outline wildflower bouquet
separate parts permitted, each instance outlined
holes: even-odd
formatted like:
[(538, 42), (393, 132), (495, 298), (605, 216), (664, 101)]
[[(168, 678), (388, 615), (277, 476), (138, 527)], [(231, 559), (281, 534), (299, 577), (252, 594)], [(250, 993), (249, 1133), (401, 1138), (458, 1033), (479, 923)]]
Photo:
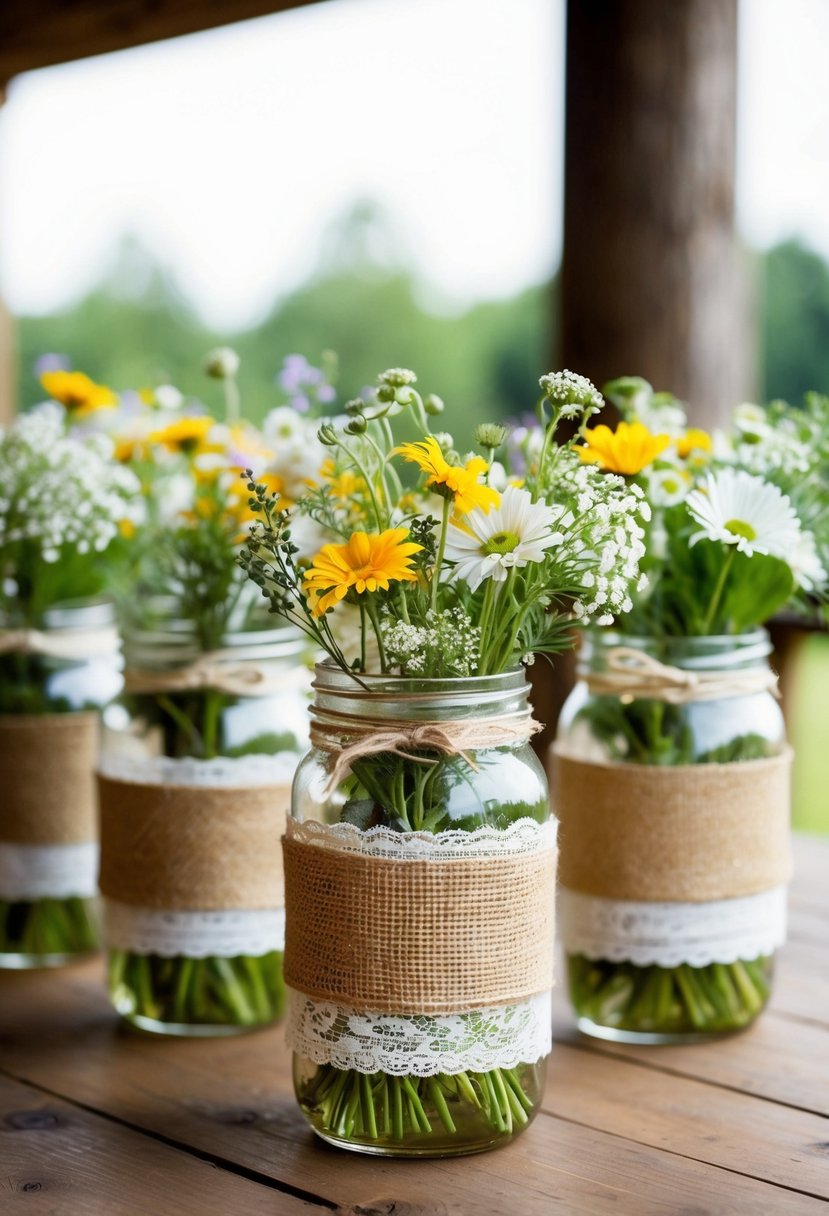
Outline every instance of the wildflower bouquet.
[[(739, 407), (728, 432), (712, 436), (688, 425), (681, 403), (631, 377), (608, 385), (604, 391), (624, 415), (615, 430), (603, 425), (585, 429), (580, 459), (641, 489), (652, 509), (642, 566), (647, 578), (628, 613), (612, 632), (590, 636), (582, 655), (582, 682), (565, 709), (558, 745), (571, 758), (614, 764), (616, 810), (625, 779), (637, 784), (629, 796), (638, 803), (662, 782), (662, 827), (648, 829), (651, 842), (668, 820), (671, 774), (640, 777), (639, 765), (678, 770), (676, 780), (689, 788), (708, 789), (708, 808), (717, 821), (707, 833), (733, 867), (743, 865), (765, 829), (760, 812), (742, 844), (720, 838), (733, 818), (727, 807), (753, 798), (760, 782), (776, 792), (767, 835), (779, 845), (778, 865), (766, 865), (766, 878), (746, 879), (746, 897), (702, 901), (698, 891), (682, 893), (676, 876), (658, 898), (634, 899), (639, 880), (626, 887), (625, 900), (598, 902), (595, 892), (564, 892), (564, 919), (572, 998), (584, 1028), (600, 1034), (654, 1037), (702, 1034), (740, 1028), (756, 1017), (768, 998), (773, 950), (782, 941), (786, 843), (780, 828), (787, 798), (775, 775), (786, 762), (783, 724), (767, 666), (768, 640), (760, 626), (786, 605), (807, 607), (825, 589), (829, 545), (829, 501), (825, 479), (825, 438), (829, 421), (825, 399), (811, 398), (803, 413), (783, 405)], [(695, 832), (701, 808), (686, 806), (682, 832)], [(723, 783), (723, 814), (716, 817), (715, 781)], [(621, 860), (607, 890), (622, 891)], [(568, 759), (559, 757), (563, 773), (569, 774)]]
[[(227, 418), (220, 422), (192, 403), (179, 402), (176, 411), (149, 405), (122, 438), (124, 454), (145, 487), (146, 521), (134, 537), (134, 564), (122, 595), (126, 669), (122, 714), (106, 733), (102, 769), (105, 829), (110, 806), (114, 823), (104, 841), (111, 993), (120, 1013), (143, 1028), (184, 1033), (223, 1033), (272, 1021), (282, 1009), (281, 951), (282, 917), (276, 870), (258, 895), (254, 876), (245, 884), (219, 892), (223, 850), (261, 852), (250, 864), (260, 868), (276, 846), (292, 776), (306, 737), (303, 727), (307, 679), (301, 634), (287, 628), (274, 629), (238, 566), (237, 557), (251, 514), (239, 470), (252, 467), (267, 487), (291, 497), (306, 491), (323, 458), (311, 422), (277, 407), (260, 430), (239, 418), (236, 354), (223, 348), (207, 357), (207, 372), (223, 383)], [(118, 833), (118, 802), (125, 806), (140, 786), (145, 809), (163, 800), (165, 810), (178, 820), (163, 849), (158, 829), (159, 859), (142, 872), (114, 873), (126, 845)], [(258, 809), (234, 828), (229, 804), (241, 789)], [(175, 862), (191, 881), (165, 879)]]
[(19, 418), (0, 434), (0, 764), (5, 801), (0, 820), (0, 965), (54, 962), (95, 947), (97, 934), (92, 913), (96, 863), (94, 799), (91, 786), (99, 709), (118, 691), (117, 642), (109, 607), (101, 595), (108, 590), (109, 565), (134, 512), (138, 486), (132, 474), (112, 462), (112, 443), (104, 437), (78, 438), (68, 432), (65, 410), (52, 401)]
[[(480, 888), (483, 873), (546, 865), (552, 849), (546, 786), (528, 742), (530, 723), (523, 663), (569, 646), (573, 619), (610, 621), (631, 607), (647, 509), (642, 490), (582, 464), (572, 444), (556, 445), (555, 434), (562, 418), (588, 419), (599, 403), (590, 382), (564, 374), (543, 378), (541, 446), (533, 468), (522, 480), (510, 480), (494, 458), (506, 439), (506, 428), (485, 424), (475, 435), (480, 451), (460, 456), (449, 433), (432, 429), (444, 410), (440, 398), (421, 395), (410, 370), (384, 371), (374, 391), (347, 404), (345, 425), (324, 424), (318, 436), (330, 454), (321, 480), (292, 508), (250, 473), (250, 505), (256, 516), (240, 560), (277, 615), (296, 624), (330, 660), (318, 666), (311, 752), (298, 770), (286, 843), (290, 1020), (298, 1101), (317, 1134), (344, 1146), (394, 1154), (465, 1153), (506, 1141), (523, 1128), (538, 1106), (549, 1035), (549, 978), (524, 991), (525, 973), (492, 996), (471, 965), (449, 965), (444, 957), (471, 935), (498, 961), (519, 945), (537, 951), (541, 973), (548, 967), (550, 877), (515, 900), (512, 944), (502, 956), (497, 927), (480, 927), (481, 906), (503, 917), (504, 899)], [(410, 861), (422, 862), (424, 879), (448, 857), (467, 883), (463, 900), (444, 909), (445, 886), (429, 902), (422, 890), (403, 897)], [(392, 865), (388, 898), (377, 906), (359, 874)], [(311, 520), (325, 540), (315, 553), (296, 539)], [(465, 1000), (454, 990), (471, 975)], [(419, 995), (406, 993), (418, 975)]]

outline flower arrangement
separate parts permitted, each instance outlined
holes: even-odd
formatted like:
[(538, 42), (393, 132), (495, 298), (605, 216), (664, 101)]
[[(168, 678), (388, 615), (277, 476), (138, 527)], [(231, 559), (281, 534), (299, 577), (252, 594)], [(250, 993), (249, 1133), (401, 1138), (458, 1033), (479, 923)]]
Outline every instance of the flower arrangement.
[[(668, 394), (656, 393), (640, 378), (623, 378), (603, 390), (623, 415), (615, 430), (605, 425), (585, 428), (579, 458), (640, 488), (652, 509), (641, 565), (647, 579), (634, 596), (632, 608), (609, 635), (593, 638), (584, 658), (587, 694), (578, 692), (567, 708), (559, 738), (570, 751), (624, 765), (669, 767), (715, 765), (720, 773), (739, 763), (772, 764), (784, 747), (782, 719), (761, 666), (769, 649), (757, 628), (786, 606), (809, 612), (826, 591), (829, 556), (826, 468), (829, 403), (813, 394), (802, 411), (778, 402), (767, 408), (740, 406), (728, 430), (713, 435), (689, 426), (683, 406)], [(710, 957), (700, 950), (674, 967), (657, 950), (647, 965), (642, 951), (604, 957), (569, 951), (571, 995), (584, 1024), (611, 1033), (690, 1035), (736, 1029), (754, 1019), (769, 996), (772, 950), (760, 954), (744, 931), (741, 946), (719, 944)], [(773, 892), (764, 896), (766, 913), (755, 910), (757, 925), (766, 920), (765, 943), (778, 942), (782, 903)], [(740, 912), (742, 904), (727, 901), (718, 905), (721, 924)], [(581, 901), (578, 914), (586, 920), (596, 912)], [(523, 436), (524, 450), (539, 438)]]
[(97, 937), (92, 898), (95, 885), (94, 805), (91, 786), (99, 707), (117, 691), (116, 640), (105, 599), (115, 555), (136, 514), (138, 485), (133, 475), (112, 461), (112, 442), (104, 436), (83, 437), (70, 433), (66, 411), (53, 401), (20, 416), (0, 436), (0, 752), (5, 802), (0, 844), (0, 959), (54, 963), (95, 948)]
[[(459, 454), (449, 433), (431, 428), (444, 412), (441, 399), (419, 393), (414, 372), (397, 368), (380, 374), (375, 390), (346, 404), (344, 424), (323, 424), (318, 437), (329, 453), (322, 479), (292, 506), (248, 470), (253, 525), (239, 560), (276, 615), (297, 625), (330, 660), (318, 668), (313, 751), (298, 771), (286, 850), (294, 848), (292, 833), (318, 840), (301, 822), (319, 818), (327, 827), (318, 860), (353, 847), (374, 861), (386, 850), (436, 850), (460, 837), (473, 848), (481, 836), (497, 852), (515, 831), (544, 833), (549, 814), (548, 796), (524, 729), (505, 737), (503, 721), (475, 723), (464, 747), (450, 743), (460, 724), (446, 720), (445, 698), (475, 719), (482, 702), (507, 706), (507, 720), (524, 718), (521, 664), (570, 646), (574, 621), (610, 621), (631, 608), (648, 511), (642, 489), (583, 464), (573, 443), (556, 444), (561, 419), (587, 421), (600, 402), (590, 382), (563, 372), (542, 378), (538, 451), (523, 477), (510, 477), (494, 459), (508, 435), (500, 425), (478, 427), (478, 453)], [(444, 1017), (364, 1013), (340, 1003), (325, 1035), (318, 1033), (323, 1009), (295, 992), (291, 1012), (298, 1101), (316, 1132), (334, 1142), (388, 1153), (458, 1153), (503, 1142), (525, 1126), (538, 1104), (544, 1034), (549, 1034), (549, 1005), (511, 1004), (495, 1018), (491, 1010)], [(297, 943), (320, 915), (317, 904), (307, 917), (296, 911)], [(308, 520), (322, 533), (317, 551), (307, 548)], [(409, 905), (414, 950), (419, 949), (417, 911)], [(418, 717), (429, 716), (432, 734), (419, 734)], [(518, 1043), (519, 1026), (539, 1031)], [(453, 1055), (441, 1049), (450, 1040), (461, 1045)], [(504, 1050), (484, 1051), (484, 1039)]]
[[(144, 807), (163, 797), (181, 825), (152, 875), (136, 876), (136, 889), (127, 901), (117, 879), (106, 890), (111, 989), (116, 1007), (133, 1022), (148, 1029), (217, 1034), (273, 1021), (283, 1002), (277, 868), (270, 876), (273, 902), (257, 913), (240, 890), (212, 921), (198, 911), (224, 897), (211, 890), (153, 890), (180, 851), (205, 852), (205, 871), (219, 870), (215, 836), (232, 788), (245, 787), (264, 834), (278, 840), (280, 804), (287, 806), (289, 786), (304, 740), (305, 668), (302, 638), (292, 629), (275, 630), (238, 565), (239, 549), (252, 516), (240, 471), (251, 467), (270, 489), (288, 497), (307, 491), (325, 456), (315, 437), (317, 425), (277, 406), (260, 429), (241, 419), (235, 351), (221, 347), (206, 356), (205, 371), (222, 385), (226, 415), (221, 421), (168, 387), (126, 412), (118, 437), (121, 456), (141, 480), (146, 516), (132, 539), (132, 563), (120, 595), (126, 665), (123, 728), (105, 734), (101, 784), (104, 822), (114, 825), (104, 840), (106, 861), (118, 832), (118, 800), (125, 805), (140, 784)], [(169, 900), (167, 921), (178, 919), (182, 929), (173, 941), (147, 909), (136, 915), (130, 908), (152, 897)], [(204, 837), (196, 843), (186, 827), (200, 798), (217, 803), (214, 815), (204, 814)], [(235, 919), (239, 932), (217, 936), (209, 927)], [(245, 847), (255, 851), (258, 828), (249, 823)]]

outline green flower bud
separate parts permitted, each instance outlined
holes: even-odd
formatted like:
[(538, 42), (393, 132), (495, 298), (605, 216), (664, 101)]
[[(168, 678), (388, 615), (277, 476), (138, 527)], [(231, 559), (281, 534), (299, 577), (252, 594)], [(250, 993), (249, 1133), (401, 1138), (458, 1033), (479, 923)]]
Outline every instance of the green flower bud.
[(239, 370), (240, 362), (240, 356), (230, 347), (217, 347), (210, 351), (205, 358), (204, 367), (206, 374), (212, 378), (221, 380), (234, 378)]
[(396, 388), (404, 387), (415, 383), (417, 379), (416, 375), (412, 370), (401, 368), (391, 368), (379, 374), (378, 379), (379, 384)]
[(365, 433), (367, 429), (367, 420), (361, 413), (352, 418), (345, 428), (346, 434), (356, 435)]
[(362, 414), (365, 408), (365, 403), (360, 397), (346, 402), (343, 408), (345, 413), (350, 416)]
[(317, 433), (317, 437), (320, 443), (325, 446), (337, 446), (338, 440), (336, 430), (331, 424), (323, 424)]
[(486, 423), (478, 426), (475, 432), (475, 443), (486, 449), (498, 449), (504, 442), (508, 434), (508, 430), (504, 425), (490, 423)]
[(434, 394), (429, 394), (424, 401), (424, 407), (427, 414), (434, 416), (438, 415), (444, 411), (444, 402), (440, 397)]

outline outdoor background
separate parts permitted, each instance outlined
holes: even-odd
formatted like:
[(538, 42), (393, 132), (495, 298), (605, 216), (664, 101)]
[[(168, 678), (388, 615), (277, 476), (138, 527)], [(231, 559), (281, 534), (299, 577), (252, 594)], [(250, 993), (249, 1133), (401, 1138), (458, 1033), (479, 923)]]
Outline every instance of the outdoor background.
[[(353, 396), (386, 366), (410, 366), (462, 422), (452, 428), (462, 446), (479, 419), (519, 415), (534, 403), (538, 374), (556, 366), (556, 281), (562, 221), (564, 12), (560, 0), (335, 0), (317, 6), (143, 48), (35, 72), (13, 80), (0, 120), (0, 291), (18, 320), (19, 398), (24, 407), (42, 398), (34, 369), (40, 356), (52, 352), (118, 390), (170, 382), (218, 409), (216, 394), (200, 370), (209, 347), (229, 343), (242, 355), (241, 384), (245, 413), (257, 420), (278, 401), (273, 378), (285, 355), (300, 351), (313, 362), (327, 348), (339, 353), (341, 399)], [(821, 89), (829, 16), (826, 0), (744, 0), (740, 14), (738, 220), (755, 300), (755, 399), (798, 399), (809, 389), (829, 390), (829, 91)], [(796, 815), (799, 826), (829, 830), (829, 638), (814, 638), (800, 667), (792, 717), (797, 752)]]

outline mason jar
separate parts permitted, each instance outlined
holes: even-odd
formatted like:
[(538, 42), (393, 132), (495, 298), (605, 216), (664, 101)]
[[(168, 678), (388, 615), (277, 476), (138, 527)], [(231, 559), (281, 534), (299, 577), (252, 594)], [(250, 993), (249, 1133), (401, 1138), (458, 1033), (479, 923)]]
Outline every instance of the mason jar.
[(304, 640), (296, 632), (264, 622), (262, 627), (226, 634), (218, 651), (203, 653), (190, 621), (170, 620), (154, 631), (130, 631), (124, 638), (125, 692), (105, 713), (99, 781), (102, 819), (101, 883), (110, 996), (121, 1017), (143, 1030), (184, 1035), (233, 1034), (276, 1021), (283, 1011), (284, 908), (280, 846), (295, 767), (307, 744), (307, 709), (310, 674), (304, 662)]
[(658, 1043), (701, 1039), (749, 1026), (770, 999), (774, 953), (785, 938), (786, 885), (789, 875), (789, 772), (791, 755), (768, 657), (772, 648), (765, 630), (740, 635), (634, 639), (611, 631), (588, 631), (580, 651), (579, 680), (562, 711), (553, 761), (554, 804), (561, 823), (560, 931), (567, 958), (569, 992), (579, 1028), (588, 1034), (616, 1041)]
[(349, 674), (327, 662), (317, 667), (311, 734), (313, 747), (297, 769), (285, 843), (287, 932), (288, 1044), (293, 1049), (295, 1092), (301, 1109), (317, 1136), (343, 1148), (388, 1156), (447, 1156), (481, 1151), (508, 1142), (526, 1127), (540, 1106), (550, 1042), (555, 825), (551, 819), (546, 779), (528, 741), (532, 728), (524, 670), (467, 679), (418, 679)]
[(97, 884), (98, 851), (94, 771), (97, 758), (100, 710), (121, 690), (118, 641), (111, 604), (98, 601), (76, 601), (46, 610), (40, 630), (23, 627), (11, 620), (0, 620), (0, 821), (0, 968), (24, 968), (63, 965), (98, 949)]

